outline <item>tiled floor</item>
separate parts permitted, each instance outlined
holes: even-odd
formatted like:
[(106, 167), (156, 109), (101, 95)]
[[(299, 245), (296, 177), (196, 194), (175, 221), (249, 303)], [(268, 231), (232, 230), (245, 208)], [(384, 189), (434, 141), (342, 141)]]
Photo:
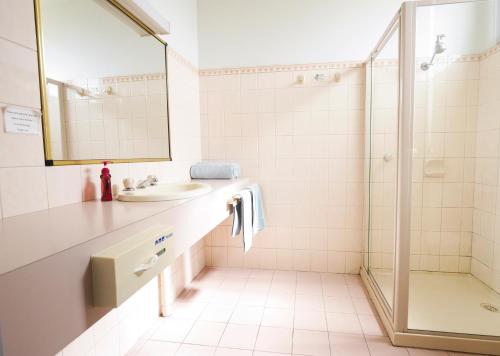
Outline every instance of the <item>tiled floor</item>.
[(446, 352), (400, 348), (391, 345), (369, 301), (359, 276), (321, 273), (235, 269), (206, 268), (175, 303), (172, 315), (163, 319), (134, 348), (129, 356), (277, 356), (296, 355), (319, 356), (335, 355), (358, 356), (394, 356), (455, 355)]

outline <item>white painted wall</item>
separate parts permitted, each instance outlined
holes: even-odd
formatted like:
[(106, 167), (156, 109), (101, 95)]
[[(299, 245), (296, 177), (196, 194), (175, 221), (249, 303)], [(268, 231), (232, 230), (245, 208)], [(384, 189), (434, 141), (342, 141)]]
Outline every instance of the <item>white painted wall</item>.
[(170, 22), (171, 34), (161, 37), (167, 41), (170, 46), (196, 66), (198, 66), (198, 33), (197, 10), (197, 0), (143, 0), (148, 2), (165, 18)]
[[(374, 47), (403, 1), (399, 0), (231, 0), (198, 0), (198, 15), (200, 68), (234, 67), (264, 65), (364, 60)], [(464, 54), (479, 53), (494, 45), (497, 30), (496, 26), (497, 0), (483, 0), (472, 3), (419, 7), (418, 13), (417, 56), (428, 56), (432, 54), (436, 33), (447, 33), (448, 54)], [(388, 58), (396, 58), (397, 46), (393, 46), (383, 55)]]
[(366, 58), (384, 31), (401, 4), (402, 0), (223, 0), (198, 0), (198, 16), (200, 68), (233, 67), (263, 65), (361, 60)]

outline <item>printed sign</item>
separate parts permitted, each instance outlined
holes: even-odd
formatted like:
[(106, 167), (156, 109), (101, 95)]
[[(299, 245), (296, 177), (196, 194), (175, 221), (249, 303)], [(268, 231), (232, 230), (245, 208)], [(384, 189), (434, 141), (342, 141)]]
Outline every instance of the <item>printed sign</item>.
[(40, 113), (36, 111), (30, 109), (11, 106), (7, 106), (4, 111), (4, 126), (5, 132), (10, 133), (33, 134), (39, 135), (41, 132)]

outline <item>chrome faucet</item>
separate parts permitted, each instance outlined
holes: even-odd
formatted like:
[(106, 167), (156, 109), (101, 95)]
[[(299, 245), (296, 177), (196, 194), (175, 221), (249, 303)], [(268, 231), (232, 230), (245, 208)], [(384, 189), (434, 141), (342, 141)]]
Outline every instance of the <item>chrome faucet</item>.
[(146, 179), (139, 181), (139, 182), (136, 187), (138, 189), (143, 189), (147, 187), (148, 186), (153, 186), (158, 184), (158, 179), (156, 176), (152, 175), (148, 175)]

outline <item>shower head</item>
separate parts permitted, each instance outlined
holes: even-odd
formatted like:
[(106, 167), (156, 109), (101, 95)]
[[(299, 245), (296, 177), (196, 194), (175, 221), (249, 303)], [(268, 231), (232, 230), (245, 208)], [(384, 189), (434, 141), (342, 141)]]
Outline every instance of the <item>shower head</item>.
[(435, 56), (438, 54), (441, 54), (446, 51), (447, 48), (445, 42), (442, 40), (447, 36), (444, 34), (441, 34), (437, 35), (433, 54), (430, 61), (422, 63), (420, 67), (423, 71), (427, 71), (434, 63)]
[(446, 45), (443, 40), (443, 39), (447, 35), (441, 34), (437, 36), (435, 44), (435, 52), (436, 54), (440, 54), (447, 50)]

